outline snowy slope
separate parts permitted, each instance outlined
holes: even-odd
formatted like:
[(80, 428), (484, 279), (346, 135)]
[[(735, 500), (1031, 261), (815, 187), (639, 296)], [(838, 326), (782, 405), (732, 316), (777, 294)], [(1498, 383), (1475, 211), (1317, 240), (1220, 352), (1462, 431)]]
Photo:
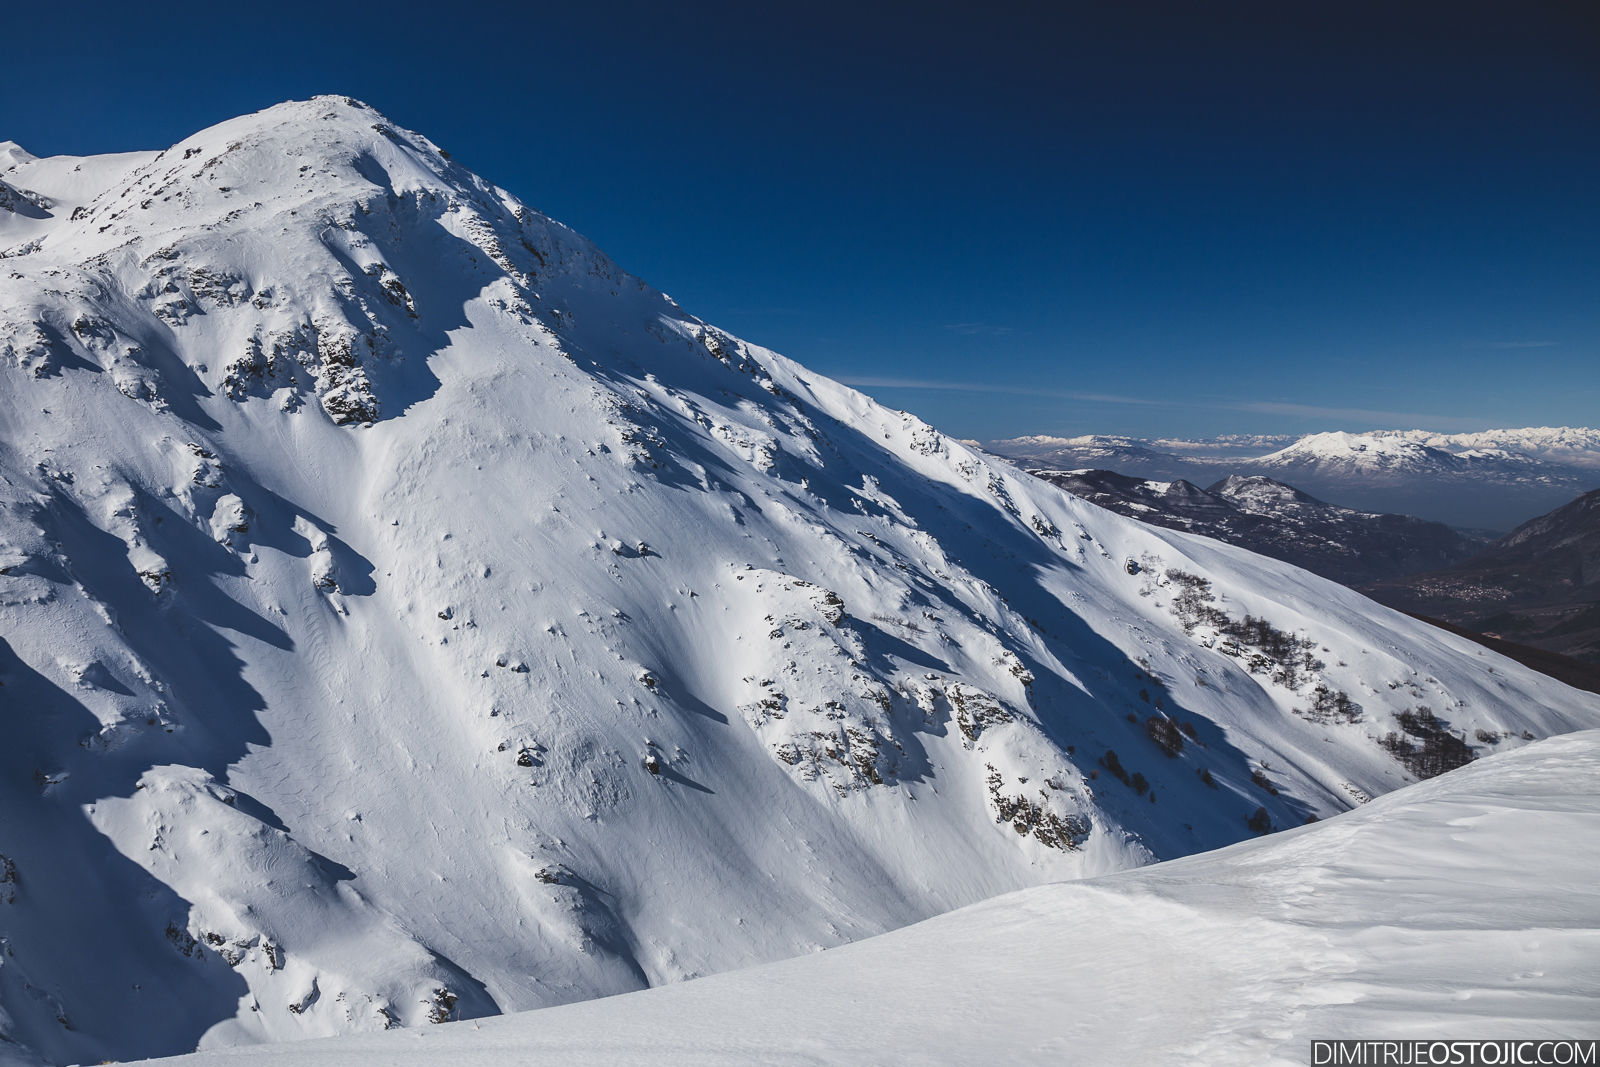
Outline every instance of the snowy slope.
[(1306, 1064), (1311, 1038), (1490, 1039), (1600, 1036), (1600, 903), (1595, 857), (1600, 851), (1600, 734), (1591, 732), (1542, 742), (1414, 787), (1327, 822), (1200, 856), (1095, 880), (1025, 890), (841, 949), (673, 987), (484, 1022), (454, 1024), (424, 1036), (382, 1035), (185, 1058), (172, 1067), (426, 1065), (716, 1065), (1049, 1064)]
[[(355, 101), (318, 97), (221, 124), (159, 153), (36, 160), (8, 147), (0, 176), (29, 207), (0, 212), (0, 766), (0, 1056), (24, 1046), (53, 1062), (132, 1057), (484, 1016), (633, 990), (832, 947), (1029, 885), (1114, 871), (1239, 841), (1258, 806), (1277, 827), (1337, 813), (1412, 777), (1379, 740), (1425, 704), (1480, 753), (1600, 723), (1600, 702), (1285, 564), (1108, 514), (688, 314), (581, 239)], [(1247, 613), (1271, 623), (1254, 644), (1229, 633)]]

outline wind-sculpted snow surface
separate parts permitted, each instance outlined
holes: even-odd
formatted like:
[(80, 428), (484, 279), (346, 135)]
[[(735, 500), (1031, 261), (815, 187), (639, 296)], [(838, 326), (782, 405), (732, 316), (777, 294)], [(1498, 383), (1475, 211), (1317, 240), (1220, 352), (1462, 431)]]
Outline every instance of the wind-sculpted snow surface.
[(1593, 859), (1600, 847), (1600, 733), (1552, 739), (1385, 797), (1358, 812), (1268, 839), (1096, 880), (1035, 887), (834, 951), (629, 996), (476, 1023), (458, 1023), (423, 1036), (377, 1035), (196, 1056), (171, 1067), (507, 1067), (511, 1065), (710, 1067), (914, 1064), (1251, 1065), (1295, 1067), (1309, 1063), (1311, 1039), (1575, 1039), (1600, 1037), (1600, 898)]
[(358, 102), (322, 97), (224, 123), (157, 154), (43, 159), (0, 148), (0, 180), (29, 195), (0, 216), (0, 727), (0, 1035), (0, 1057), (96, 1061), (471, 1018), (613, 994), (832, 947), (1032, 884), (1129, 868), (1338, 812), (1410, 780), (1390, 733), (1448, 729), (1468, 755), (1600, 723), (1597, 701), (1283, 563), (1108, 514), (686, 313), (585, 242)]

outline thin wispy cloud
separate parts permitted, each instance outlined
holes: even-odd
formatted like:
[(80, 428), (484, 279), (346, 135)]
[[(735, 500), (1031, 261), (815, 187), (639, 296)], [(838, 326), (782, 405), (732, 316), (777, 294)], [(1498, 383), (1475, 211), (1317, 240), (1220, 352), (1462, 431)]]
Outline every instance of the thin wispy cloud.
[(1034, 387), (984, 383), (950, 382), (924, 379), (842, 376), (835, 379), (845, 384), (861, 388), (900, 388), (1038, 396), (1053, 398), (1127, 404), (1163, 404), (1169, 402), (1106, 394), (1044, 389)]
[(1055, 399), (1151, 407), (1190, 408), (1334, 419), (1402, 428), (1415, 428), (1450, 432), (1480, 429), (1483, 420), (1470, 420), (1424, 414), (1355, 408), (1317, 406), (1281, 401), (1250, 401), (1221, 398), (1206, 399), (1191, 397), (1176, 399), (1131, 396), (986, 383), (958, 382), (908, 378), (840, 376), (836, 380), (858, 388), (895, 388), (1019, 395)]
[(1016, 332), (1013, 328), (977, 322), (978, 323), (960, 323), (943, 325), (942, 329), (961, 335), (1004, 335)]

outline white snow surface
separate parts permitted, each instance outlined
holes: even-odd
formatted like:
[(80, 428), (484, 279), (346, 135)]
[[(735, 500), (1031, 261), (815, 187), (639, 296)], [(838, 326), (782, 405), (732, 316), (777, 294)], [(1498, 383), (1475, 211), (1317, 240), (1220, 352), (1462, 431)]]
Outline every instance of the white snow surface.
[(1516, 429), (1504, 429), (1455, 434), (1442, 434), (1421, 430), (1377, 431), (1372, 435), (1398, 437), (1450, 452), (1483, 451), (1509, 451), (1547, 462), (1588, 469), (1600, 469), (1600, 430), (1583, 427), (1531, 427)]
[(1540, 467), (1538, 461), (1521, 453), (1500, 449), (1475, 448), (1447, 451), (1405, 436), (1377, 434), (1357, 434), (1335, 431), (1309, 435), (1278, 451), (1259, 458), (1254, 462), (1260, 469), (1308, 469), (1322, 476), (1402, 476), (1435, 471), (1451, 474), (1469, 471), (1472, 463), (1491, 465), (1497, 475), (1521, 465), (1532, 471)]
[[(1410, 780), (1379, 743), (1399, 711), (1426, 704), (1484, 753), (1600, 724), (1600, 701), (1283, 563), (1109, 514), (687, 313), (583, 240), (358, 102), (325, 96), (219, 124), (161, 152), (37, 159), (0, 145), (10, 207), (0, 211), (0, 817), (0, 1057), (90, 1062), (468, 1019), (622, 993), (835, 947), (1030, 885), (1105, 874), (1238, 842), (1258, 805), (1281, 827), (1335, 814)], [(1299, 634), (1321, 665), (1286, 679), (1266, 657), (1175, 618), (1169, 568), (1207, 578), (1217, 609)], [(1316, 687), (1347, 692), (1364, 710), (1352, 721), (1311, 714)], [(1194, 730), (1168, 757), (1144, 724), (1168, 714)], [(1137, 792), (1097, 766), (1108, 748), (1150, 788)]]
[(205, 1054), (167, 1062), (192, 1067), (262, 1064), (286, 1067), (600, 1065), (892, 1065), (896, 1064), (1303, 1065), (1313, 1038), (1420, 1039), (1582, 1038), (1600, 1035), (1600, 750), (1600, 731), (1542, 741), (1388, 795), (1360, 810), (1261, 840), (1102, 878), (1030, 888), (832, 951), (660, 989), (411, 1035), (385, 1034)]

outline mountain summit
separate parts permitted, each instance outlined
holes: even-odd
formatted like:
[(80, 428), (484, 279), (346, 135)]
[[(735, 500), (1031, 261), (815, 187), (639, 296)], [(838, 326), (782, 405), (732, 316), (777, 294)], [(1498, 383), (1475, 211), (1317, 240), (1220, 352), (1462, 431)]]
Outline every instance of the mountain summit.
[(689, 314), (586, 242), (357, 101), (323, 96), (219, 124), (161, 152), (39, 159), (5, 148), (0, 233), (0, 855), (0, 1055), (78, 1062), (435, 1022), (591, 998), (815, 951), (1041, 882), (1126, 869), (1332, 814), (1477, 754), (1600, 723), (1597, 701), (1289, 565), (1105, 512)]

